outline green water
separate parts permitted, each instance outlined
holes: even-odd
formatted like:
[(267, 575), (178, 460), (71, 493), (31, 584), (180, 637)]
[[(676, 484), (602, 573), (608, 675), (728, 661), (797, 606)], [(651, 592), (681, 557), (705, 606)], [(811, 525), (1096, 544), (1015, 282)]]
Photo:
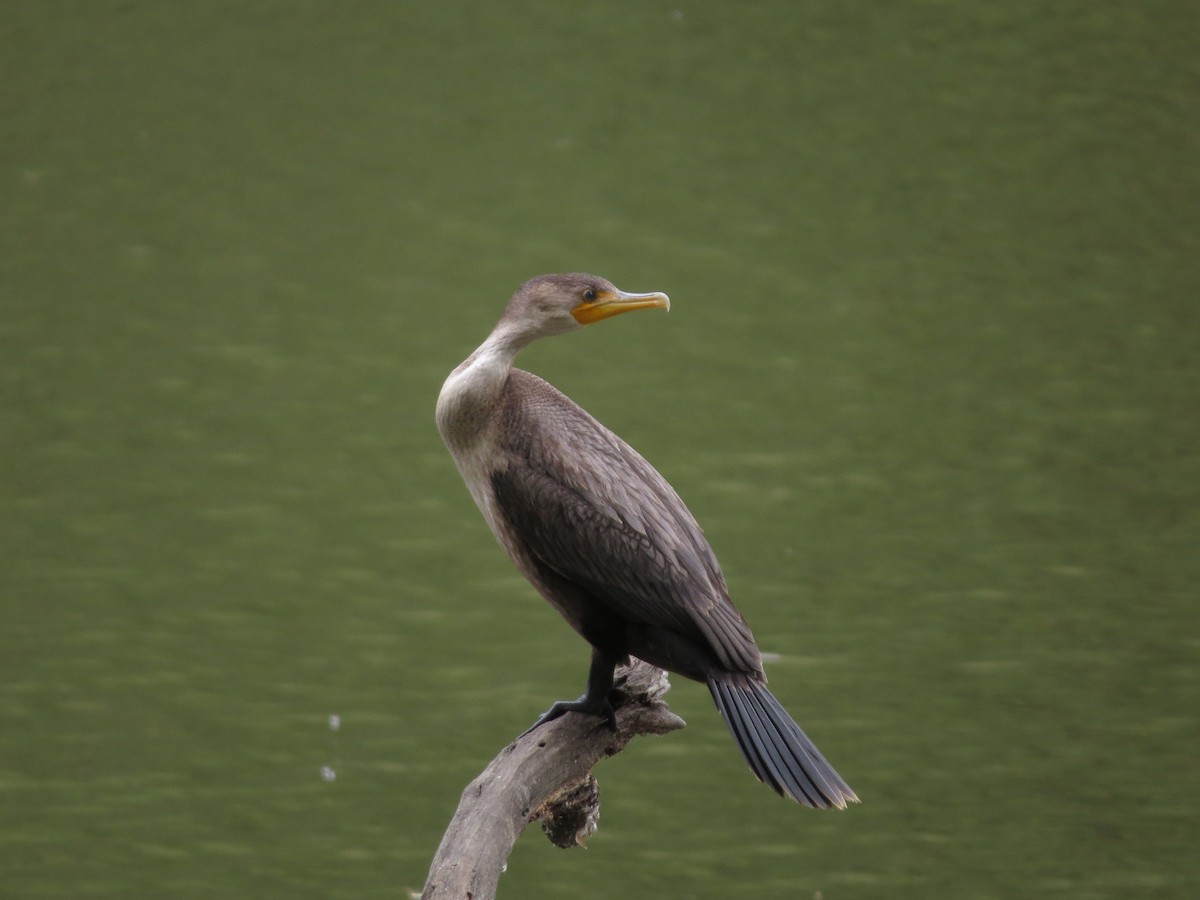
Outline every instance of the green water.
[(603, 821), (587, 852), (561, 853), (532, 831), (519, 844), (501, 888), (510, 897), (1191, 897), (1200, 894), (1199, 631), (1200, 457), (1200, 73), (1197, 7), (1173, 3), (639, 4), (8, 3), (0, 27), (0, 889), (4, 897), (396, 897), (419, 885), (463, 784), (551, 701), (581, 690), (587, 650), (502, 558), (460, 483), (431, 423), (442, 377), (484, 337), (513, 287), (539, 271), (591, 269), (630, 289), (670, 292), (672, 313), (632, 315), (532, 349), (522, 358), (639, 447), (676, 485), (707, 529), (739, 603), (770, 653), (772, 686), (864, 800), (845, 815), (797, 810), (752, 781), (700, 686), (677, 682), (671, 699), (690, 727), (634, 747), (602, 767)]

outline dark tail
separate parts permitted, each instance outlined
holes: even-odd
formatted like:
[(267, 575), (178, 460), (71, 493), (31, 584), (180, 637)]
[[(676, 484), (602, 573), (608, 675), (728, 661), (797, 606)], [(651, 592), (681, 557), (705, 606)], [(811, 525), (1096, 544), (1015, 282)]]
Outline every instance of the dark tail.
[(763, 683), (748, 680), (742, 685), (709, 680), (707, 684), (718, 708), (755, 776), (778, 793), (804, 805), (819, 808), (845, 808), (847, 801), (858, 802), (858, 798), (774, 697)]

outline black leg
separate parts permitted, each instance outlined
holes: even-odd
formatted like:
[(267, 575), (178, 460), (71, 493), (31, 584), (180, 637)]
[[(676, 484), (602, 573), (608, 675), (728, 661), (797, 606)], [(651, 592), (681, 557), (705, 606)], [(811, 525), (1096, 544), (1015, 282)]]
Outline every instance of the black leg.
[(586, 691), (580, 698), (574, 701), (559, 701), (553, 704), (521, 737), (568, 712), (578, 712), (599, 716), (612, 731), (617, 731), (615, 712), (609, 700), (609, 695), (613, 687), (614, 673), (618, 660), (604, 653), (597, 648), (593, 649)]

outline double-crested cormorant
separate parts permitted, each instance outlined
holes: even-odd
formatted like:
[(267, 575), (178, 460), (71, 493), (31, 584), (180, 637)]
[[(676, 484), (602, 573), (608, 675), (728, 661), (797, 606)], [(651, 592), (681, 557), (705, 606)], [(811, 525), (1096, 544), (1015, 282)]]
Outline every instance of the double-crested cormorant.
[(616, 665), (629, 655), (706, 684), (753, 773), (777, 792), (809, 806), (842, 808), (857, 797), (767, 689), (761, 657), (749, 627), (731, 600), (719, 564), (693, 516), (667, 481), (637, 452), (546, 381), (512, 366), (517, 353), (535, 339), (566, 333), (625, 311), (670, 307), (663, 293), (631, 294), (587, 273), (538, 276), (524, 284), (512, 297), (492, 333), (446, 380), (437, 401), (436, 422), (461, 474), (496, 538), (523, 574), (593, 647), (586, 692), (579, 700), (554, 703), (533, 728), (570, 711), (596, 715), (615, 725), (609, 698)]

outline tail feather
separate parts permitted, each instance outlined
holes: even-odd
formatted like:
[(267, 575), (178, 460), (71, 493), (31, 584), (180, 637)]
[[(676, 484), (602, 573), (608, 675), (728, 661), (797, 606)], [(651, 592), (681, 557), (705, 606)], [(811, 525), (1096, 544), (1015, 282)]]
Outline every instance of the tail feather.
[(735, 713), (725, 718), (747, 762), (753, 760), (750, 767), (758, 778), (785, 795), (794, 797), (807, 805), (814, 805), (815, 795), (811, 788), (807, 791), (795, 776), (788, 762), (792, 755), (781, 741), (777, 730), (764, 715), (756, 697), (749, 691), (744, 692), (735, 688), (726, 694), (730, 704), (728, 708)]
[(756, 680), (738, 684), (709, 680), (708, 687), (742, 754), (755, 776), (777, 792), (802, 804), (818, 808), (845, 808), (847, 802), (858, 802), (858, 798), (764, 685)]
[[(764, 749), (761, 741), (751, 730), (751, 718), (739, 709), (743, 696), (739, 693), (725, 693), (726, 684), (721, 686), (721, 691), (728, 699), (723, 701), (710, 682), (710, 688), (713, 692), (718, 706), (742, 754), (756, 778), (762, 782), (773, 785), (776, 779), (771, 768), (763, 758)], [(738, 713), (732, 716), (726, 713), (726, 702), (729, 707), (738, 709)]]
[(784, 789), (784, 793), (807, 805), (814, 806), (823, 806), (822, 798), (836, 796), (821, 773), (813, 768), (803, 768), (798, 772), (791, 761), (805, 758), (805, 750), (790, 733), (790, 729), (781, 726), (773, 712), (758, 694), (749, 691), (746, 695), (754, 706), (750, 713), (757, 718), (759, 739), (775, 762), (773, 767), (776, 780)]

